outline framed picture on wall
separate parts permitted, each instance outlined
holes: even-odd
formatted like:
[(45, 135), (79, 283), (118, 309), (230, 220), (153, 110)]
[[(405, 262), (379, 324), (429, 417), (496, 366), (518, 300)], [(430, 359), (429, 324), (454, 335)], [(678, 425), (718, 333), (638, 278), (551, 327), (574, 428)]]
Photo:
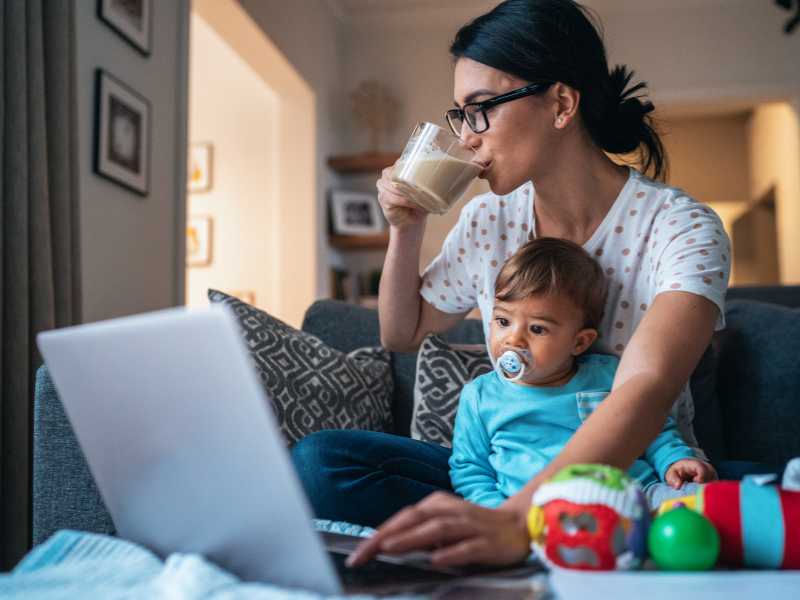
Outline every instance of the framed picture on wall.
[(151, 50), (152, 24), (152, 14), (153, 0), (98, 0), (98, 17), (112, 28), (124, 39), (144, 55), (149, 55)]
[(375, 194), (346, 191), (332, 191), (331, 196), (331, 219), (333, 233), (339, 235), (366, 235), (380, 233), (384, 228), (384, 220)]
[(188, 191), (191, 193), (200, 193), (210, 191), (212, 187), (213, 163), (213, 147), (211, 143), (191, 143), (189, 151), (189, 157), (187, 170), (188, 178)]
[(94, 170), (98, 174), (142, 195), (149, 194), (150, 130), (151, 111), (149, 102), (122, 82), (99, 68), (96, 73), (95, 144)]
[(212, 260), (213, 234), (213, 221), (212, 217), (204, 215), (197, 215), (195, 216), (190, 216), (187, 221), (186, 238), (187, 247), (186, 252), (187, 265), (191, 267), (211, 266)]

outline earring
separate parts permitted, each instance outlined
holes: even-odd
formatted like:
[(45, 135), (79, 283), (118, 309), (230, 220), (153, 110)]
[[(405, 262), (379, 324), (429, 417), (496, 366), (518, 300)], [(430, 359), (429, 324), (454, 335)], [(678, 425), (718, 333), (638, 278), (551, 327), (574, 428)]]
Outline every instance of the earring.
[(559, 127), (563, 125), (563, 117), (560, 116), (556, 118), (555, 124), (558, 128)]

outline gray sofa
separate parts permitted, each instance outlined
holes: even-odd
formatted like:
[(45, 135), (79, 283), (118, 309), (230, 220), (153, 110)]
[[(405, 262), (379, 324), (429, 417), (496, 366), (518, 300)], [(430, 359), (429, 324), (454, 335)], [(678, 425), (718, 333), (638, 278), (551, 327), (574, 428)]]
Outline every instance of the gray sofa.
[[(739, 460), (781, 464), (800, 453), (800, 286), (767, 288), (730, 288), (726, 311), (727, 329), (717, 334), (694, 374), (691, 383), (696, 407), (695, 428), (700, 443), (714, 461)], [(33, 521), (33, 543), (38, 544), (59, 528), (68, 528), (113, 534), (113, 526), (91, 476), (45, 367), (37, 373), (34, 414)], [(379, 345), (378, 318), (374, 310), (330, 300), (320, 300), (308, 309), (302, 327), (333, 347), (346, 352), (361, 347)], [(395, 387), (393, 406), (396, 434), (408, 435), (412, 409), (416, 354), (392, 353), (392, 364)], [(478, 343), (484, 341), (480, 321), (468, 320), (444, 337), (453, 342)]]

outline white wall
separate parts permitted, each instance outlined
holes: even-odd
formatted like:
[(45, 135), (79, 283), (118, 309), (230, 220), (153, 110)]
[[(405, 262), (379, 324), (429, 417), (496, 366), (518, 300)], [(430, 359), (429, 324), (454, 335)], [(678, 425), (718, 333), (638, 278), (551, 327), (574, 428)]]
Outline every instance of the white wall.
[(259, 76), (202, 18), (193, 13), (191, 20), (189, 139), (193, 142), (213, 142), (213, 183), (210, 192), (190, 194), (188, 201), (189, 215), (207, 215), (213, 218), (213, 258), (210, 267), (190, 267), (187, 273), (187, 306), (204, 306), (208, 304), (207, 289), (211, 287), (227, 291), (254, 291), (257, 305), (275, 313), (278, 304), (271, 266), (267, 259), (272, 253), (270, 242), (272, 225), (270, 203), (277, 201), (270, 193), (276, 170), (275, 156), (271, 156), (278, 103), (274, 93)]
[[(153, 42), (151, 55), (145, 58), (96, 16), (97, 0), (77, 0), (75, 4), (76, 64), (79, 140), (79, 189), (81, 204), (81, 240), (83, 283), (83, 315), (86, 322), (177, 305), (183, 301), (183, 237), (185, 198), (186, 39), (188, 29), (188, 1), (153, 2)], [(95, 70), (100, 66), (147, 98), (151, 105), (150, 195), (141, 197), (93, 173)]]
[(308, 175), (315, 177), (319, 209), (314, 220), (317, 234), (316, 253), (318, 266), (316, 275), (318, 296), (326, 296), (329, 289), (327, 231), (326, 212), (327, 192), (338, 184), (338, 179), (326, 164), (327, 158), (344, 150), (341, 138), (344, 127), (342, 116), (346, 110), (342, 82), (342, 73), (346, 70), (340, 55), (344, 40), (341, 29), (341, 24), (327, 3), (321, 0), (284, 2), (256, 0), (241, 0), (241, 5), (269, 38), (280, 50), (313, 90), (316, 98), (316, 173)]

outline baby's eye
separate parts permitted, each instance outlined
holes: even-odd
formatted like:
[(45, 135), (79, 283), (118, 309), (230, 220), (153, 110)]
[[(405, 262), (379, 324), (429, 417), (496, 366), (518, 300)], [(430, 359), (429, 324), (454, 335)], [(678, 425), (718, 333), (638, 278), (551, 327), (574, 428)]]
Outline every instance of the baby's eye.
[(538, 335), (542, 335), (547, 332), (546, 328), (540, 325), (531, 325), (530, 330), (533, 334)]
[(495, 321), (500, 327), (504, 327), (508, 326), (509, 323), (507, 319), (502, 317), (497, 317), (496, 316)]

